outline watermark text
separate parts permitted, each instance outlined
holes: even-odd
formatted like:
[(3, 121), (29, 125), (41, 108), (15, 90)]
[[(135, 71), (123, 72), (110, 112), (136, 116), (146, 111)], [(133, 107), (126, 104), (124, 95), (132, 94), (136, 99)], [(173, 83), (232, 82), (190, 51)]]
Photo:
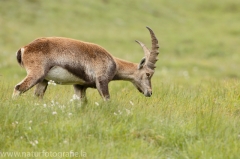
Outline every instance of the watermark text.
[(64, 152), (60, 151), (59, 152), (53, 151), (48, 151), (42, 150), (44, 151), (35, 152), (37, 151), (20, 152), (15, 152), (17, 151), (11, 152), (10, 151), (8, 152), (0, 151), (0, 158), (3, 157), (17, 157), (15, 158), (20, 157), (26, 158), (29, 157), (50, 157), (59, 158), (72, 157), (76, 158), (75, 157), (81, 158), (80, 157), (84, 158), (87, 157), (87, 153), (85, 151), (81, 150), (80, 152), (76, 152), (72, 151), (73, 150), (66, 152), (68, 151)]

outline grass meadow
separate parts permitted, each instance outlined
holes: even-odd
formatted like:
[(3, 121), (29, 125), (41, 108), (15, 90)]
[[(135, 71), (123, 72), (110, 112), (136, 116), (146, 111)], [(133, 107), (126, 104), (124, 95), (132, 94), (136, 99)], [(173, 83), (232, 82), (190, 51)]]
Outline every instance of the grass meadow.
[[(53, 158), (126, 159), (235, 159), (240, 158), (240, 64), (240, 26), (240, 0), (221, 0), (217, 1), (201, 0), (192, 1), (188, 0), (139, 0), (125, 1), (117, 0), (113, 1), (105, 0), (97, 1), (71, 0), (48, 1), (32, 0), (0, 0), (0, 126), (0, 158)], [(16, 60), (15, 53), (18, 49), (39, 37), (52, 36), (68, 37), (99, 44), (105, 48), (114, 56), (137, 63), (141, 60), (144, 51), (133, 41), (138, 39), (150, 47), (150, 37), (146, 26), (151, 27), (158, 38), (160, 45), (160, 52), (156, 70), (152, 80), (153, 94), (151, 98), (147, 98), (138, 92), (131, 83), (122, 81), (114, 81), (109, 84), (111, 102), (103, 102), (96, 89), (88, 89), (87, 96), (89, 101), (87, 105), (82, 105), (73, 98), (73, 86), (50, 85), (42, 101), (33, 96), (33, 88), (15, 100), (10, 99), (14, 86), (24, 78), (26, 74), (25, 70), (19, 66)]]

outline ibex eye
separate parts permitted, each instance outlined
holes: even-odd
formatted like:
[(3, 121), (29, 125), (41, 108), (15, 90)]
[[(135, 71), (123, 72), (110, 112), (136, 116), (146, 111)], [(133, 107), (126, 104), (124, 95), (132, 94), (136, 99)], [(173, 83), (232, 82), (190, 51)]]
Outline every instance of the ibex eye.
[(146, 73), (146, 76), (149, 77), (150, 77), (150, 73)]

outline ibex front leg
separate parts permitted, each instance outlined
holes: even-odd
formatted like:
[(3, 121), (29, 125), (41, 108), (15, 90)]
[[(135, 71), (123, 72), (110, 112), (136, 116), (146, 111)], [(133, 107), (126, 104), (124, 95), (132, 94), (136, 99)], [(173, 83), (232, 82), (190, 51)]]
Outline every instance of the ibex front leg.
[(104, 100), (105, 101), (109, 100), (110, 98), (108, 87), (108, 85), (109, 81), (100, 77), (96, 80), (96, 86), (100, 94)]
[(86, 103), (87, 103), (86, 92), (87, 87), (85, 87), (81, 85), (74, 85), (74, 90), (76, 95), (80, 98), (81, 102)]

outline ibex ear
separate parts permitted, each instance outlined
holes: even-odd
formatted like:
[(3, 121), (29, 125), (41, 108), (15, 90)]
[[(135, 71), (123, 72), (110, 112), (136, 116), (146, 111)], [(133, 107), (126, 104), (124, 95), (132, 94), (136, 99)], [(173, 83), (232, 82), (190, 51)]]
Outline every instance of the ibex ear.
[(146, 61), (146, 60), (145, 56), (140, 62), (138, 67), (139, 71), (144, 65)]

